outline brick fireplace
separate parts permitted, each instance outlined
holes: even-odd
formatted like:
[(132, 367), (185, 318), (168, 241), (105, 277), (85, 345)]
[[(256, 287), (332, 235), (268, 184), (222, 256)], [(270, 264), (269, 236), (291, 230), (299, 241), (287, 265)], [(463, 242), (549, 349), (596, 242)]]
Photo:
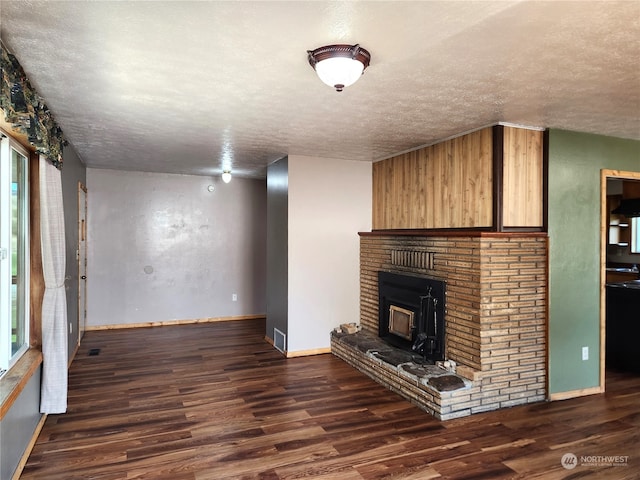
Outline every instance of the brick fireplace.
[(363, 334), (378, 335), (379, 323), (378, 275), (380, 271), (422, 275), (446, 282), (445, 343), (445, 359), (456, 363), (455, 373), (465, 384), (451, 391), (444, 391), (406, 371), (415, 372), (410, 368), (391, 365), (360, 350), (332, 335), (332, 352), (381, 383), (443, 420), (542, 400), (546, 398), (547, 233), (448, 232), (444, 234), (406, 231), (389, 233), (375, 232), (360, 234), (360, 324)]

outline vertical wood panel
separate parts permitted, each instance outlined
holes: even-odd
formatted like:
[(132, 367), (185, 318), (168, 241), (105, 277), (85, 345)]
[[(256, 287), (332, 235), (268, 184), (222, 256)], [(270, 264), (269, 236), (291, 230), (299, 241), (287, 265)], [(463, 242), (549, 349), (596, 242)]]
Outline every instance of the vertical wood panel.
[(426, 190), (425, 179), (426, 164), (424, 159), (420, 156), (418, 150), (407, 154), (409, 158), (411, 202), (410, 211), (410, 219), (408, 228), (420, 228), (424, 223), (427, 210), (427, 204), (425, 194)]
[(396, 225), (398, 215), (397, 210), (399, 206), (397, 205), (398, 199), (396, 188), (396, 178), (397, 174), (396, 170), (399, 164), (397, 156), (386, 161), (387, 165), (385, 174), (387, 177), (385, 184), (387, 204), (387, 211), (385, 215), (385, 224), (389, 226), (386, 228), (399, 228), (394, 225)]
[(433, 215), (433, 225), (429, 225), (425, 228), (436, 228), (444, 226), (447, 222), (446, 218), (447, 212), (446, 208), (447, 202), (446, 196), (449, 189), (448, 184), (450, 180), (447, 175), (446, 162), (446, 155), (445, 144), (440, 144), (430, 147), (433, 154), (433, 167), (429, 174), (433, 179), (434, 190), (432, 200)]
[(543, 221), (543, 132), (510, 127), (504, 127), (503, 183), (503, 223), (505, 227), (543, 227)]
[(470, 176), (469, 183), (473, 186), (472, 198), (476, 198), (479, 206), (476, 226), (490, 226), (494, 224), (492, 204), (493, 198), (493, 136), (492, 129), (486, 129), (480, 132), (480, 137), (476, 145), (478, 149), (478, 152), (473, 152), (472, 157), (482, 159), (475, 166), (474, 173)]
[[(468, 157), (467, 146), (468, 135), (453, 139), (448, 158), (449, 175), (453, 179), (452, 186), (448, 198), (449, 221), (451, 225), (457, 225), (472, 226), (472, 224), (468, 224), (464, 214), (465, 210), (469, 211), (470, 206), (466, 205), (465, 190), (465, 186), (469, 171), (474, 162)], [(461, 161), (457, 159), (465, 159)]]
[(39, 155), (32, 152), (30, 156), (29, 182), (30, 198), (30, 306), (29, 344), (33, 348), (40, 348), (42, 344), (42, 306), (45, 287), (42, 264), (40, 229), (40, 200)]
[(397, 229), (402, 229), (409, 228), (410, 222), (410, 213), (412, 196), (410, 179), (413, 172), (411, 170), (412, 164), (407, 153), (393, 158), (393, 168), (392, 203), (394, 206), (393, 213), (392, 228)]
[(417, 152), (418, 161), (422, 166), (422, 174), (421, 183), (424, 189), (423, 197), (425, 214), (416, 225), (416, 228), (429, 228), (435, 224), (435, 217), (434, 198), (436, 189), (435, 184), (435, 179), (434, 175), (429, 175), (428, 172), (432, 171), (435, 160), (435, 156), (433, 148), (425, 148)]
[(385, 188), (385, 177), (384, 172), (386, 164), (383, 160), (382, 162), (377, 162), (372, 165), (372, 227), (374, 230), (384, 228), (385, 222), (385, 218), (384, 216), (387, 209), (386, 205)]
[(492, 129), (488, 128), (482, 130), (376, 163), (373, 170), (373, 229), (414, 229), (492, 227)]
[(397, 191), (397, 178), (399, 174), (397, 171), (401, 164), (400, 160), (396, 157), (387, 160), (387, 167), (385, 173), (387, 177), (385, 184), (387, 191), (386, 195), (387, 201), (387, 211), (385, 217), (386, 225), (390, 226), (386, 228), (397, 228), (398, 209), (400, 207), (399, 203), (399, 195)]
[[(453, 220), (453, 214), (452, 210), (457, 207), (454, 196), (455, 192), (456, 176), (455, 165), (453, 162), (453, 151), (455, 139), (441, 144), (439, 150), (443, 190), (440, 197), (441, 201), (440, 215), (440, 219), (436, 219), (439, 227), (447, 228), (457, 225)], [(463, 168), (461, 163), (460, 168)]]

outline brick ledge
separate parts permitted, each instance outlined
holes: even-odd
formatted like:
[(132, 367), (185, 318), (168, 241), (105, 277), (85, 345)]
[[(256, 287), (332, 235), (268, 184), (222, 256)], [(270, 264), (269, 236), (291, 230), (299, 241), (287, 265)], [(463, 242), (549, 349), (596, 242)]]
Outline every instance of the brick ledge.
[[(447, 420), (470, 415), (472, 411), (471, 394), (477, 390), (472, 381), (443, 369), (439, 373), (431, 371), (431, 374), (419, 375), (411, 373), (403, 367), (408, 363), (402, 363), (395, 365), (385, 362), (380, 356), (375, 348), (364, 351), (345, 340), (350, 335), (331, 332), (331, 352), (336, 356), (382, 385), (406, 399), (415, 405), (441, 420)], [(458, 378), (464, 383), (464, 387), (450, 391), (440, 391), (427, 383), (430, 378), (446, 375), (452, 375)], [(375, 343), (372, 335), (366, 340)], [(381, 342), (381, 347), (391, 349)], [(414, 363), (416, 369), (421, 366)]]

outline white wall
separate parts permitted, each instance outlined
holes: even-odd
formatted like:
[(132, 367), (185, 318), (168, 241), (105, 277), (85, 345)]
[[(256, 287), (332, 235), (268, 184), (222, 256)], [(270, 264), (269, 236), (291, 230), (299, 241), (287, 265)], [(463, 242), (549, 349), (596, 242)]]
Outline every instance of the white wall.
[[(266, 186), (264, 181), (234, 178), (228, 185), (210, 177), (87, 169), (88, 205), (88, 326), (141, 323), (260, 314), (265, 314)], [(207, 190), (208, 185), (215, 185), (213, 193)], [(232, 301), (232, 293), (237, 293), (237, 302)]]
[(328, 348), (330, 344), (330, 331), (339, 324), (359, 321), (359, 231), (371, 231), (372, 199), (372, 165), (367, 162), (361, 162), (289, 155), (288, 160), (289, 203), (288, 212), (289, 271), (288, 352)]

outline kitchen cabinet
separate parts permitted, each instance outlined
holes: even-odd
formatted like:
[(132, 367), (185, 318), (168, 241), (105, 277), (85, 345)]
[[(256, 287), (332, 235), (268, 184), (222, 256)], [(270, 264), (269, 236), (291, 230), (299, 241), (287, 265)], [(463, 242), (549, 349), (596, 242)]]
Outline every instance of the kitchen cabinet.
[(640, 351), (638, 347), (638, 340), (640, 336), (640, 280), (608, 284), (606, 290), (606, 367), (621, 370), (640, 373)]
[(630, 234), (629, 221), (624, 217), (620, 215), (611, 214), (609, 224), (609, 245), (616, 245), (620, 247), (628, 247), (630, 239)]
[(609, 245), (624, 247), (628, 247), (630, 239), (629, 219), (623, 215), (612, 213), (620, 204), (623, 198), (623, 195), (609, 195), (607, 199), (608, 235), (607, 236)]

